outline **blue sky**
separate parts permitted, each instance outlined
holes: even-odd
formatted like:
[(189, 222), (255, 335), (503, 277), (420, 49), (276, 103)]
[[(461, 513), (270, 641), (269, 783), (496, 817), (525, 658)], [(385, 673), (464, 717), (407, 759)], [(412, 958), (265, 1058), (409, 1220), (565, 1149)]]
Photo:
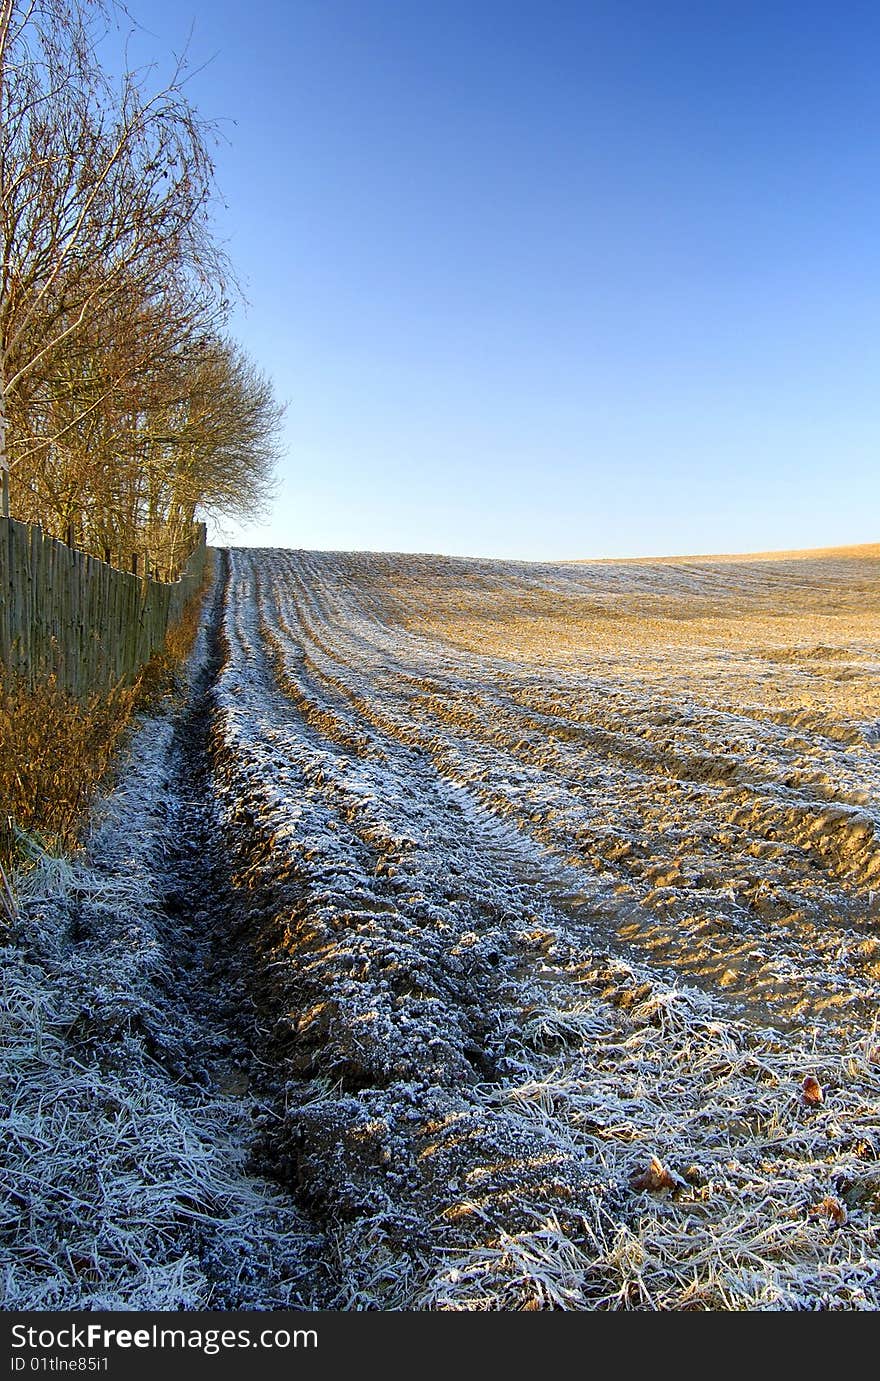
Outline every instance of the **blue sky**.
[(232, 327), (288, 405), (278, 497), (268, 522), (226, 532), (226, 539), (251, 545), (433, 552), (540, 559), (754, 550), (877, 540), (880, 530), (880, 8), (867, 4), (567, 0), (130, 0), (146, 31), (135, 51), (160, 55), (185, 45), (198, 66), (190, 91), (202, 114), (220, 121), (218, 224), (250, 300)]

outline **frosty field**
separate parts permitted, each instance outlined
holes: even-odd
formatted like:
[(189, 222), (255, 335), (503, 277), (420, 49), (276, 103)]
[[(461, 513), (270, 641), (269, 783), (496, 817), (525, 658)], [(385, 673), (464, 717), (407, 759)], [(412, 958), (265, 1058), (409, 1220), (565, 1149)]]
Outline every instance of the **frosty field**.
[[(59, 1162), (56, 1184), (86, 1203), (75, 1250), (39, 1204), (26, 1247), (7, 1230), (9, 1297), (26, 1307), (127, 1306), (376, 1309), (876, 1309), (880, 1303), (880, 926), (880, 547), (753, 558), (539, 565), (400, 556), (233, 550), (221, 557), (185, 709), (143, 729), (130, 768), (82, 860), (62, 879), (38, 868), (23, 908), (34, 939), (24, 958), (46, 987), (38, 1059), (27, 1087), (59, 1076), (61, 1111), (20, 1090), (14, 1103), (49, 1145), (55, 1116), (101, 1140), (100, 1117), (85, 1130), (87, 1093), (57, 1071), (74, 1065), (117, 1080), (117, 1144), (142, 1070), (189, 1148), (188, 1181), (173, 1166), (176, 1133), (156, 1128), (169, 1167), (147, 1180), (134, 1131), (124, 1149), (134, 1199), (149, 1185), (162, 1225), (149, 1252), (128, 1245), (106, 1197), (118, 1149), (95, 1142), (92, 1191)], [(101, 1025), (83, 954), (106, 954)], [(23, 998), (17, 1010), (24, 1075), (31, 1008)]]

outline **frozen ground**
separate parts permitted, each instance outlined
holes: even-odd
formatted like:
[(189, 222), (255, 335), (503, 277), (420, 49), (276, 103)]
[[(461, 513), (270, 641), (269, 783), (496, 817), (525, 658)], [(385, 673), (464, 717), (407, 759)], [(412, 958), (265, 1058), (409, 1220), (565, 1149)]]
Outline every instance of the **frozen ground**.
[(185, 1245), (193, 1284), (183, 1304), (389, 1309), (876, 1309), (880, 1300), (880, 1038), (875, 1023), (879, 976), (880, 548), (783, 557), (541, 566), (422, 557), (236, 550), (224, 558), (196, 689), (185, 718), (117, 822), (119, 839), (148, 817), (150, 844), (140, 846), (155, 954), (138, 968), (156, 1069), (226, 1176), (222, 1211), (185, 1241), (173, 1213), (159, 1252), (169, 1272)]

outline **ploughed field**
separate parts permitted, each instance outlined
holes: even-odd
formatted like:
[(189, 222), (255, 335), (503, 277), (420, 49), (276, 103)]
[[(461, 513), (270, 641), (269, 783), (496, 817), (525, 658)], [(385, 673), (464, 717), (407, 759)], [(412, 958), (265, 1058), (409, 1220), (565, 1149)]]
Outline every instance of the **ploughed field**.
[(256, 1162), (286, 1184), (332, 1245), (347, 1307), (397, 1309), (661, 1308), (723, 1309), (876, 1308), (880, 1302), (880, 1032), (875, 1028), (880, 970), (880, 547), (758, 558), (540, 565), (385, 555), (232, 550), (226, 559), (210, 744), (212, 812), (229, 861), (235, 908), (247, 921), (248, 966), (263, 1065), (272, 1068), (277, 1097)]

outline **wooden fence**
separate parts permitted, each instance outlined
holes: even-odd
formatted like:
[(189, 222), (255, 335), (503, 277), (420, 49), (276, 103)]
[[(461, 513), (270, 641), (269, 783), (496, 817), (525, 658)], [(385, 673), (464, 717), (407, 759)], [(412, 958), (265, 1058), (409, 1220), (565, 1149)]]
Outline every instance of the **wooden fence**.
[(187, 602), (201, 585), (206, 563), (205, 525), (197, 526), (197, 544), (179, 580), (168, 583), (127, 573), (44, 534), (40, 527), (0, 517), (0, 669), (33, 685), (54, 675), (60, 685), (79, 697), (133, 680), (144, 663), (162, 646), (169, 628), (180, 618)]

